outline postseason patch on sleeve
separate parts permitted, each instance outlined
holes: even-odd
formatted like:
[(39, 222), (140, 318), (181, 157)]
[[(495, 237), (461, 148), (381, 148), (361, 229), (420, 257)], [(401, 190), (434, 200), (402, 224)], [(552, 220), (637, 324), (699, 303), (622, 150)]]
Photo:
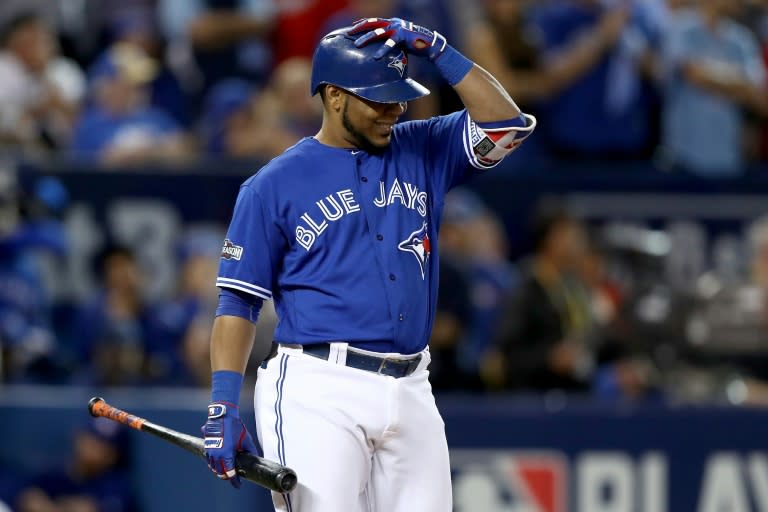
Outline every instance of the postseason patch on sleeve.
[(243, 252), (243, 247), (232, 243), (229, 239), (225, 239), (222, 249), (221, 258), (229, 260), (231, 259), (239, 261), (241, 259)]

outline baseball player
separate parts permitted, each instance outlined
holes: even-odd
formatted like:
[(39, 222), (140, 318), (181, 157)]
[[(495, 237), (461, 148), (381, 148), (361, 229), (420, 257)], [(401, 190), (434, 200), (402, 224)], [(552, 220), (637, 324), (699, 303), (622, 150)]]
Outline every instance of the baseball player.
[[(276, 510), (288, 512), (354, 512), (450, 512), (452, 502), (448, 451), (444, 429), (428, 380), (429, 351), (427, 345), (434, 318), (438, 275), (438, 235), (445, 192), (463, 181), (495, 166), (533, 131), (536, 119), (522, 112), (495, 79), (448, 44), (441, 34), (404, 20), (372, 18), (326, 35), (318, 44), (313, 59), (311, 93), (321, 95), (325, 114), (318, 134), (303, 139), (242, 183), (223, 249), (219, 276), (220, 300), (211, 338), (212, 400), (203, 430), (209, 466), (218, 476), (240, 486), (233, 464), (236, 452), (257, 450), (240, 419), (239, 396), (246, 364), (253, 348), (254, 326), (263, 301), (273, 299), (279, 319), (271, 353), (259, 366), (254, 401), (258, 436), (265, 456), (295, 469), (300, 483), (291, 494), (272, 494)], [(450, 115), (396, 124), (410, 101), (430, 93), (407, 75), (410, 58), (428, 59), (454, 88), (466, 108)]]

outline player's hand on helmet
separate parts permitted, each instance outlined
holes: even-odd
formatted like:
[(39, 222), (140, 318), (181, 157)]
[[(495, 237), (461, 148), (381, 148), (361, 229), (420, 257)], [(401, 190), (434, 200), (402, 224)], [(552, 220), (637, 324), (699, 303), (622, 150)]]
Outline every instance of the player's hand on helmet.
[(236, 488), (240, 488), (240, 480), (235, 468), (235, 458), (237, 453), (244, 451), (256, 454), (257, 449), (250, 434), (245, 427), (239, 415), (239, 409), (237, 405), (225, 402), (213, 402), (208, 407), (208, 419), (201, 429), (204, 437), (204, 449), (209, 468), (220, 478), (227, 480)]
[(409, 54), (427, 58), (433, 62), (444, 51), (447, 45), (446, 38), (437, 32), (399, 18), (366, 18), (354, 23), (348, 34), (351, 35), (364, 34), (356, 39), (355, 44), (358, 48), (374, 42), (383, 41), (381, 48), (374, 54), (374, 58), (378, 59), (383, 57), (394, 47), (398, 45)]

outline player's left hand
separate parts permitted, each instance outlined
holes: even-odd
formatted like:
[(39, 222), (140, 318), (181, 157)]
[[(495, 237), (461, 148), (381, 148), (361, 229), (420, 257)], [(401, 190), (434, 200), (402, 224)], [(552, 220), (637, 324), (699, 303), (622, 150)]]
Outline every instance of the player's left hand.
[(209, 467), (219, 478), (227, 480), (236, 488), (240, 488), (240, 480), (235, 467), (235, 458), (238, 452), (244, 451), (256, 454), (257, 449), (250, 434), (242, 423), (237, 405), (223, 402), (214, 402), (208, 406), (208, 419), (201, 429), (204, 437), (205, 454)]
[(409, 54), (427, 58), (431, 61), (437, 59), (447, 46), (446, 38), (437, 32), (399, 18), (368, 18), (355, 21), (348, 35), (365, 34), (356, 39), (355, 44), (358, 48), (373, 42), (384, 40), (384, 44), (373, 56), (377, 59), (382, 58), (392, 48), (399, 44)]

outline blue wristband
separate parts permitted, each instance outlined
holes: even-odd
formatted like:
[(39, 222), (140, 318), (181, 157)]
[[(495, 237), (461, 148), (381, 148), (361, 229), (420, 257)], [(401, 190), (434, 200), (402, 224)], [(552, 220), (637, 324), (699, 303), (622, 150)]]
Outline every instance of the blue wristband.
[(436, 66), (445, 80), (452, 86), (460, 82), (470, 71), (473, 67), (474, 63), (450, 45), (447, 45), (445, 49), (434, 61), (435, 66)]
[(212, 402), (227, 402), (235, 405), (239, 405), (239, 400), (243, 379), (243, 375), (235, 371), (221, 370), (212, 373)]

